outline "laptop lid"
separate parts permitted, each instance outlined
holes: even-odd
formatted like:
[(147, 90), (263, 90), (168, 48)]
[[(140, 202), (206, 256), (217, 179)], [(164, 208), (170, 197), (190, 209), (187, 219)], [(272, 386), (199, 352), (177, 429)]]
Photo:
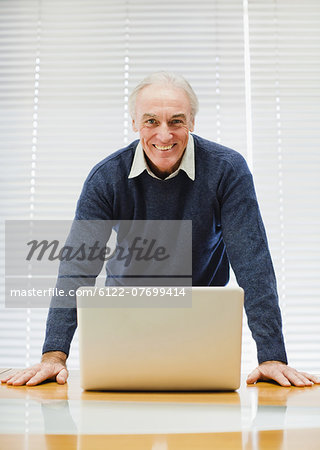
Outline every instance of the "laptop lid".
[[(240, 385), (241, 347), (243, 300), (244, 296), (242, 288), (216, 287), (154, 288), (84, 287), (77, 292), (81, 384), (83, 389), (92, 390), (236, 390)], [(160, 289), (163, 294), (152, 295), (153, 289)]]

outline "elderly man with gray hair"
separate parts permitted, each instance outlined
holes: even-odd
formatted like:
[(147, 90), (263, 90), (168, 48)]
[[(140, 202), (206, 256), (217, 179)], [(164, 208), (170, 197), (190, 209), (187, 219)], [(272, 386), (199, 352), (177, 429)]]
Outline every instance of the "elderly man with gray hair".
[[(235, 151), (192, 134), (199, 102), (189, 83), (181, 76), (165, 72), (156, 72), (144, 79), (133, 91), (130, 97), (130, 110), (134, 132), (139, 132), (140, 139), (107, 157), (93, 168), (84, 185), (77, 207), (75, 220), (192, 220), (192, 286), (225, 286), (229, 279), (229, 262), (233, 268), (238, 282), (245, 292), (245, 308), (250, 328), (257, 347), (259, 365), (247, 378), (248, 384), (261, 380), (274, 380), (284, 386), (307, 386), (320, 381), (317, 377), (296, 370), (288, 366), (282, 331), (281, 317), (278, 301), (275, 276), (264, 228), (260, 214), (251, 174), (243, 157)], [(66, 363), (71, 341), (77, 325), (76, 308), (50, 308), (47, 321), (47, 328), (41, 363), (1, 381), (14, 385), (35, 385), (47, 379), (53, 379), (62, 384), (66, 382), (68, 375)]]

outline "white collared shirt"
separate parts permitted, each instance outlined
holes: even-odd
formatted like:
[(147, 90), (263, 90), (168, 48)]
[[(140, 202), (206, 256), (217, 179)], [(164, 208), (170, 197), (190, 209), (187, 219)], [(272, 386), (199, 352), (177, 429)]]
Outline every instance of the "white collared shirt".
[[(195, 169), (194, 146), (194, 141), (193, 136), (189, 133), (188, 143), (184, 153), (180, 164), (177, 170), (163, 180), (167, 180), (174, 177), (178, 174), (180, 170), (184, 170), (190, 179), (194, 182), (195, 176)], [(149, 175), (160, 180), (161, 178), (157, 177), (151, 170), (148, 165), (146, 161), (143, 149), (140, 140), (136, 148), (134, 157), (130, 172), (128, 178), (133, 178), (141, 174), (146, 169)]]

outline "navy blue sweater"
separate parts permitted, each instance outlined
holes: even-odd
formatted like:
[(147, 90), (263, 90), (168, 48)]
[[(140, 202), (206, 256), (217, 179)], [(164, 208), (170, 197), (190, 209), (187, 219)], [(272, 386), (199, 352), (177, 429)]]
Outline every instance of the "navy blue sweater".
[[(238, 284), (245, 290), (245, 308), (250, 329), (257, 345), (259, 363), (268, 360), (287, 361), (282, 332), (281, 317), (278, 301), (275, 276), (264, 229), (258, 206), (251, 174), (243, 157), (233, 150), (193, 135), (195, 147), (195, 178), (193, 182), (182, 169), (177, 176), (167, 180), (161, 180), (151, 177), (146, 171), (134, 178), (128, 179), (133, 159), (137, 141), (107, 157), (92, 169), (84, 185), (77, 207), (75, 219), (83, 220), (192, 220), (192, 285), (197, 286), (225, 285), (229, 279), (229, 261), (234, 269)], [(70, 309), (54, 307), (54, 298), (48, 316), (46, 337), (42, 352), (59, 350), (68, 354), (71, 341), (77, 324), (75, 307)]]

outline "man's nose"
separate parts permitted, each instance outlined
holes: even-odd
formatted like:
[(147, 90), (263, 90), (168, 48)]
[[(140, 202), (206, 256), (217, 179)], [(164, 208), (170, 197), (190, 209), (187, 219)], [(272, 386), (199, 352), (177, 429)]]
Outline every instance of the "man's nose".
[(157, 132), (157, 136), (160, 141), (165, 143), (166, 142), (170, 141), (172, 137), (172, 134), (170, 128), (167, 123), (163, 123), (158, 127)]

